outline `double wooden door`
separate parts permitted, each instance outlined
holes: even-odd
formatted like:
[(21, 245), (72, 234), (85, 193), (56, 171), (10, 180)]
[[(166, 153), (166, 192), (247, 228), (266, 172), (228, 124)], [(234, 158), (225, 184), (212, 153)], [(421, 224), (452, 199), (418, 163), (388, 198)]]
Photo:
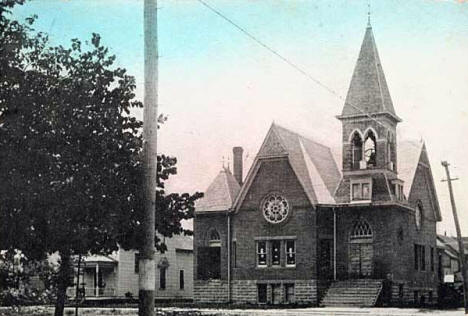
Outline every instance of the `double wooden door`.
[(355, 277), (368, 277), (372, 275), (373, 269), (373, 247), (371, 239), (362, 239), (364, 240), (354, 241), (350, 242), (349, 247), (349, 271), (350, 276)]

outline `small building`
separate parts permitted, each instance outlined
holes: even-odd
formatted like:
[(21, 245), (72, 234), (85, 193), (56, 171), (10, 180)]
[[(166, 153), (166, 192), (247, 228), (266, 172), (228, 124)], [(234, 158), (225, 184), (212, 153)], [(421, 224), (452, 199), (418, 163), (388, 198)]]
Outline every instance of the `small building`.
[[(448, 283), (452, 284), (457, 288), (462, 286), (463, 279), (461, 273), (461, 264), (459, 260), (459, 248), (457, 239), (458, 238), (444, 235), (437, 235), (437, 244), (439, 260), (439, 279), (441, 283)], [(468, 262), (468, 237), (463, 237), (462, 240), (464, 247), (465, 261)]]
[[(80, 269), (81, 271), (79, 283), (79, 287), (86, 299), (121, 298), (138, 298), (138, 263), (139, 257), (137, 251), (120, 249), (108, 256), (100, 255), (94, 255), (83, 258)], [(156, 269), (155, 288), (155, 298), (161, 300), (191, 300), (193, 296), (193, 237), (177, 236), (165, 239), (168, 250), (163, 253), (155, 252)], [(67, 293), (70, 298), (74, 298), (76, 294), (76, 287), (69, 287)]]
[(245, 179), (242, 174), (242, 148), (234, 147), (234, 174), (228, 169), (221, 170), (196, 206), (194, 225), (194, 301), (199, 302), (217, 303), (224, 302), (259, 304), (297, 304), (334, 306), (338, 305), (371, 306), (383, 299), (392, 304), (436, 303), (438, 285), (436, 249), (436, 224), (441, 217), (427, 150), (424, 142), (397, 141), (397, 124), (401, 121), (395, 111), (375, 43), (372, 28), (368, 24), (341, 115), (337, 117), (341, 122), (342, 154), (340, 158), (334, 156), (330, 148), (294, 131), (273, 123), (268, 132)]

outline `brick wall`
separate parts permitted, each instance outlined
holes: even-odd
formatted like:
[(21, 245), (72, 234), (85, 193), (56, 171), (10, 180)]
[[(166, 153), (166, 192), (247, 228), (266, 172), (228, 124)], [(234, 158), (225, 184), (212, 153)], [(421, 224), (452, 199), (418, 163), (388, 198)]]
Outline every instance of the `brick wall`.
[(194, 266), (193, 271), (195, 280), (198, 279), (197, 273), (198, 265), (198, 247), (209, 247), (210, 233), (213, 229), (216, 229), (220, 236), (221, 242), (221, 280), (227, 280), (227, 260), (228, 256), (227, 251), (227, 215), (224, 213), (214, 213), (212, 214), (195, 214), (193, 225), (194, 233), (194, 255), (193, 262)]
[[(233, 280), (240, 280), (300, 279), (314, 279), (316, 275), (316, 232), (315, 213), (294, 173), (286, 159), (263, 162), (253, 183), (239, 211), (232, 217), (232, 226), (233, 238), (236, 242), (236, 261), (233, 270)], [(296, 268), (277, 267), (257, 268), (256, 257), (256, 243), (255, 238), (281, 237), (282, 236), (296, 236)], [(277, 192), (286, 198), (290, 206), (290, 214), (284, 222), (277, 224), (272, 224), (266, 221), (261, 211), (261, 205), (264, 198), (271, 192)]]

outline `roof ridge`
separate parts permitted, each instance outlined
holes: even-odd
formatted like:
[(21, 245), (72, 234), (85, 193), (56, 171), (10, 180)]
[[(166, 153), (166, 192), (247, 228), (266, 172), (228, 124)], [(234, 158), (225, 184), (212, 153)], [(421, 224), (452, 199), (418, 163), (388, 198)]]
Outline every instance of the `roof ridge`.
[[(299, 137), (314, 143), (315, 144), (328, 149), (330, 150), (330, 147), (323, 144), (313, 139), (308, 136), (306, 136), (302, 133), (298, 132), (296, 132), (290, 129), (283, 126), (279, 125), (276, 123), (274, 123), (274, 126), (282, 129)], [(280, 134), (279, 137), (281, 137)]]

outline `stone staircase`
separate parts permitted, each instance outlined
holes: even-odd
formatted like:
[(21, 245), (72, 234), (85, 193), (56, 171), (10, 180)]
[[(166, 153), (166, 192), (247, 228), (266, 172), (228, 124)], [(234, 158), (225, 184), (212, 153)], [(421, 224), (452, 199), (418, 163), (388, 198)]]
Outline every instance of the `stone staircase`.
[(382, 290), (383, 280), (365, 279), (355, 279), (351, 280), (337, 281), (331, 284), (322, 300), (320, 305), (326, 307), (344, 306), (353, 307), (371, 307), (376, 305), (379, 296)]

